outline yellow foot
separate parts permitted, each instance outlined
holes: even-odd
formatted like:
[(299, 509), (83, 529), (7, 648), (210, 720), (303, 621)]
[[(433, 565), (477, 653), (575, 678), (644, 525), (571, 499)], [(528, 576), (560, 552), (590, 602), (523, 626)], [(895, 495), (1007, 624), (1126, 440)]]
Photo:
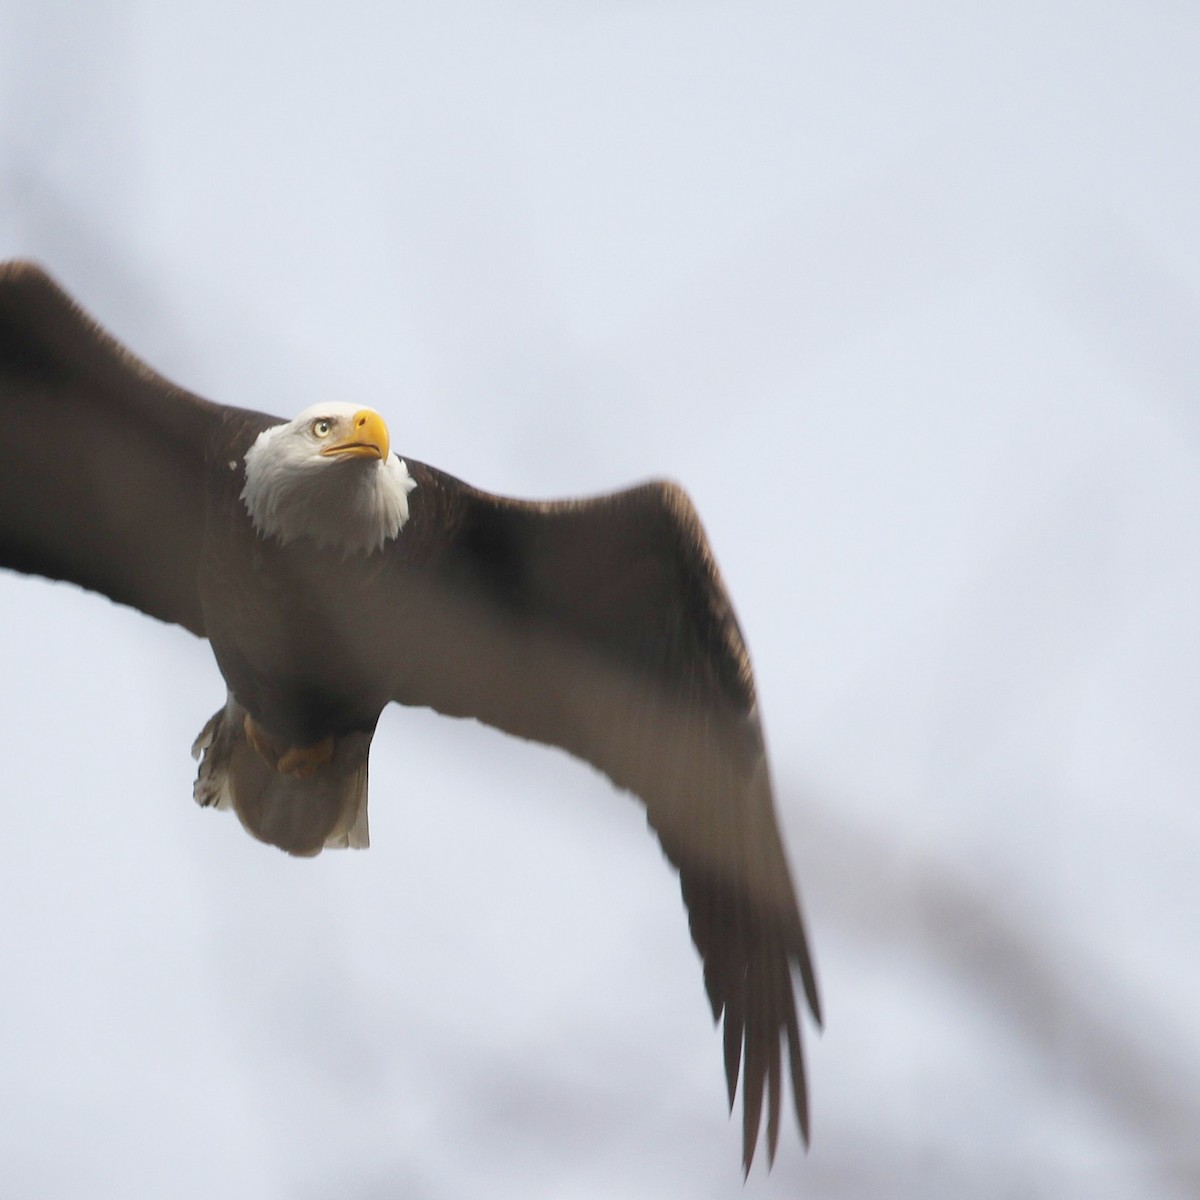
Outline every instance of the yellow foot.
[(282, 774), (289, 774), (299, 779), (309, 778), (320, 767), (326, 765), (332, 760), (335, 744), (333, 737), (329, 736), (309, 746), (295, 746), (281, 749), (268, 732), (247, 712), (243, 724), (246, 737), (255, 750), (268, 766)]
[(332, 759), (334, 752), (334, 740), (331, 735), (312, 745), (292, 747), (286, 750), (279, 758), (276, 768), (280, 773), (290, 774), (299, 779), (309, 778), (320, 767), (328, 764)]

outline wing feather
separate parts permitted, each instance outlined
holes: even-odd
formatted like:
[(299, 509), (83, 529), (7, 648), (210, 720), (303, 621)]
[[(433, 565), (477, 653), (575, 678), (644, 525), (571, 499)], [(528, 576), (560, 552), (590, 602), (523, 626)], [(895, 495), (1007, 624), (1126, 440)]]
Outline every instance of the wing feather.
[(412, 521), (396, 544), (392, 597), (401, 598), (393, 629), (397, 700), (484, 721), (508, 732), (567, 749), (640, 797), (667, 856), (678, 869), (693, 940), (703, 960), (705, 985), (715, 1019), (724, 1018), (725, 1066), (731, 1106), (741, 1074), (746, 1169), (754, 1154), (765, 1096), (769, 1152), (773, 1155), (779, 1124), (784, 1046), (803, 1137), (809, 1128), (792, 972), (798, 973), (809, 1008), (819, 1021), (819, 1002), (802, 920), (778, 830), (748, 653), (705, 535), (687, 495), (672, 484), (653, 483), (595, 500), (546, 503), (521, 502), (488, 495), (410, 460), (418, 485), (411, 498)]
[(109, 337), (39, 268), (28, 262), (0, 264), (0, 481), (0, 566), (72, 582), (203, 636), (204, 624), (195, 581), (204, 516), (205, 447), (225, 410), (171, 385)]

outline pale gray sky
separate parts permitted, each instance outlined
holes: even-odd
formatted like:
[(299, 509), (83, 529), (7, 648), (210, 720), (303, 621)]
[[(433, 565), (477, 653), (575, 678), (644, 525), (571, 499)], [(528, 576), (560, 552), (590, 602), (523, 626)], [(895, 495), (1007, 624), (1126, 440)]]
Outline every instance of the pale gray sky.
[(755, 658), (783, 823), (809, 917), (829, 1021), (809, 1043), (815, 1143), (807, 1156), (786, 1136), (775, 1170), (740, 1184), (738, 1123), (726, 1119), (721, 1060), (677, 888), (636, 806), (578, 763), (476, 727), (392, 709), (372, 752), (372, 850), (294, 863), (191, 802), (190, 741), (225, 693), (206, 645), (71, 588), (0, 575), (0, 740), (8, 818), (1, 846), (0, 1179), (5, 1196), (350, 1197), (1189, 1197), (1200, 1191), (1200, 881), (1200, 332), (1200, 13), (1183, 4), (800, 5), (795, 3), (93, 4), (0, 4), (0, 254), (38, 257), (113, 331), (167, 376), (215, 399), (289, 415), (324, 397), (368, 400), (388, 416), (397, 450), (494, 490), (529, 496), (590, 492), (665, 473), (687, 485), (705, 518)]

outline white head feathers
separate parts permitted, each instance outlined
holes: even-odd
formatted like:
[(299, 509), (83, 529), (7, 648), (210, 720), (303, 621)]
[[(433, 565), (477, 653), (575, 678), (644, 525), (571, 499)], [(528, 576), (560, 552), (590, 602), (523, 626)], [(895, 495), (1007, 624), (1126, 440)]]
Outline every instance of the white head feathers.
[(309, 407), (292, 421), (262, 432), (245, 455), (246, 479), (241, 497), (257, 531), (284, 544), (308, 536), (317, 546), (340, 549), (345, 553), (373, 553), (398, 534), (409, 517), (408, 494), (416, 486), (403, 461), (390, 451), (387, 428), (378, 413), (343, 402)]

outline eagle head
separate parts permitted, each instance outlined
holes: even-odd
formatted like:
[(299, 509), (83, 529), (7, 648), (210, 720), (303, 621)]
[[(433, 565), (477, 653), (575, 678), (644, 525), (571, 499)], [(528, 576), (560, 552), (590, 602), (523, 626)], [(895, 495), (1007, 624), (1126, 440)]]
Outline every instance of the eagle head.
[(245, 484), (240, 496), (258, 533), (286, 544), (304, 536), (320, 547), (339, 549), (344, 553), (372, 554), (397, 535), (409, 517), (408, 494), (416, 485), (403, 461), (391, 451), (387, 425), (376, 411), (344, 403), (329, 403), (308, 408), (291, 421), (262, 431), (245, 455)]

